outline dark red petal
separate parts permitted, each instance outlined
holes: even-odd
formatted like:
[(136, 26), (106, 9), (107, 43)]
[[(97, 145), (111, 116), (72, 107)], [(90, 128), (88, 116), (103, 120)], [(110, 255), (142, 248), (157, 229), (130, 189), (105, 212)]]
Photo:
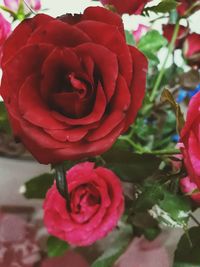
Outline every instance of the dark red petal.
[(103, 22), (107, 24), (113, 25), (117, 26), (122, 35), (124, 36), (124, 28), (123, 23), (121, 17), (117, 14), (106, 9), (101, 7), (90, 7), (86, 9), (85, 10), (82, 19), (83, 20), (89, 20)]
[(25, 45), (26, 45), (27, 41), (30, 36), (37, 28), (47, 24), (50, 21), (55, 19), (45, 14), (39, 14), (30, 19), (25, 20), (21, 23), (16, 28), (6, 42), (4, 48), (2, 61), (2, 65), (4, 65), (8, 60), (14, 56), (17, 51)]
[(131, 90), (130, 89), (131, 95), (131, 103), (127, 114), (125, 128), (125, 132), (128, 128), (133, 122), (136, 116), (138, 111), (140, 108), (142, 104), (145, 93), (146, 83), (146, 77), (148, 65), (147, 59), (146, 58), (139, 50), (132, 46), (129, 46), (132, 57), (133, 63), (133, 76)]
[(21, 116), (31, 124), (38, 126), (42, 128), (51, 129), (65, 129), (66, 125), (65, 124), (58, 121), (51, 115), (51, 111), (47, 105), (42, 99), (39, 91), (40, 85), (40, 78), (35, 74), (30, 75), (25, 81), (23, 85), (20, 89), (18, 98), (19, 108), (19, 109)]
[(32, 34), (28, 41), (28, 43), (32, 44), (41, 43), (48, 43), (53, 44), (57, 46), (64, 47), (62, 46), (71, 47), (76, 46), (83, 43), (91, 41), (90, 40), (90, 38), (83, 32), (79, 29), (74, 26), (69, 25), (59, 20), (54, 20), (48, 23), (48, 27), (44, 26), (39, 28)]
[(106, 47), (113, 52), (117, 56), (118, 60), (119, 67), (119, 71), (126, 80), (128, 85), (130, 85), (132, 76), (132, 60), (130, 52), (125, 40), (120, 33), (118, 28), (115, 26), (106, 24), (102, 22), (87, 21), (83, 21), (75, 25), (83, 31), (92, 39), (94, 43), (97, 43), (102, 45)]
[(86, 125), (91, 124), (95, 122), (98, 122), (102, 117), (105, 111), (106, 107), (106, 98), (102, 87), (100, 83), (99, 82), (97, 89), (96, 98), (93, 110), (92, 111), (90, 114), (82, 118), (76, 119), (72, 119), (62, 115), (56, 112), (52, 111), (53, 116), (57, 119), (70, 125), (76, 125), (74, 126), (81, 125)]
[(116, 82), (118, 75), (118, 62), (115, 54), (114, 54), (108, 49), (107, 48), (97, 44), (91, 43), (86, 43), (88, 44), (83, 44), (74, 48), (76, 52), (80, 57), (85, 56), (90, 56), (93, 60), (95, 63), (95, 67), (98, 69), (99, 75), (96, 79), (101, 81), (103, 88), (104, 91), (107, 98), (107, 102), (110, 101), (110, 100), (113, 95), (115, 90)]
[(102, 119), (100, 124), (98, 128), (94, 130), (89, 133), (86, 139), (89, 141), (94, 141), (102, 138), (111, 132), (117, 125), (121, 123), (121, 122), (125, 117), (126, 112), (129, 107), (130, 103), (130, 98), (131, 98), (129, 90), (126, 83), (124, 79), (120, 74), (117, 82), (117, 86), (115, 94), (110, 104), (110, 113), (104, 118), (106, 119)]

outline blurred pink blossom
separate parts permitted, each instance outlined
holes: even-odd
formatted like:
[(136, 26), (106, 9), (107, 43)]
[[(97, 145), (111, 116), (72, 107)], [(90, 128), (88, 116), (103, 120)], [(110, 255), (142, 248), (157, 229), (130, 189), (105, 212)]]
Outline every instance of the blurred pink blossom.
[(136, 42), (136, 43), (139, 42), (139, 41), (143, 35), (145, 35), (149, 29), (149, 27), (145, 25), (141, 24), (139, 24), (137, 30), (133, 31), (133, 35)]
[[(189, 195), (192, 200), (198, 204), (200, 204), (200, 191), (199, 193), (198, 190), (197, 185), (193, 182), (191, 181), (189, 177), (186, 177), (180, 180), (180, 185), (182, 192)], [(196, 190), (197, 192), (195, 192)]]
[[(17, 12), (19, 7), (20, 1), (22, 0), (4, 0), (4, 5), (11, 10), (15, 12)], [(27, 4), (29, 4), (31, 7), (32, 8), (37, 11), (38, 10), (41, 8), (41, 4), (40, 0), (26, 0)]]
[(2, 52), (2, 48), (5, 41), (9, 35), (11, 31), (11, 24), (4, 18), (2, 14), (0, 14), (0, 61), (1, 63)]

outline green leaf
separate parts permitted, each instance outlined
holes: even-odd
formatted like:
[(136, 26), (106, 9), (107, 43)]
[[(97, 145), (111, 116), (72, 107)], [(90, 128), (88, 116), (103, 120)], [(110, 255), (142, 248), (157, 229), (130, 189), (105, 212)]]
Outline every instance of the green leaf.
[[(132, 238), (132, 227), (128, 225), (127, 224), (124, 228), (123, 226), (122, 232), (124, 232), (122, 236), (121, 233), (115, 240), (110, 246), (109, 249), (104, 252), (100, 257), (95, 260), (91, 266), (92, 267), (113, 267), (113, 265), (116, 261), (126, 249), (129, 243)], [(123, 236), (124, 235), (125, 233), (125, 236)]]
[(55, 176), (55, 174), (45, 173), (41, 175), (31, 179), (24, 184), (25, 189), (24, 196), (28, 199), (44, 199), (47, 191), (52, 186)]
[(147, 53), (155, 53), (159, 51), (159, 49), (167, 45), (168, 42), (167, 41), (157, 30), (152, 30), (148, 32), (147, 33), (147, 34), (142, 37), (139, 42), (137, 46), (139, 50), (141, 50), (144, 54)]
[(144, 179), (152, 175), (153, 175), (154, 172), (158, 170), (161, 160), (161, 159), (153, 155), (149, 154), (141, 154), (143, 155), (135, 154), (133, 153), (128, 151), (122, 150), (115, 148), (114, 148), (102, 155), (102, 156), (106, 163), (106, 166), (111, 169), (119, 175), (123, 181), (132, 182), (140, 182)]
[(8, 118), (7, 113), (4, 102), (0, 102), (0, 129), (1, 133), (2, 131), (9, 134), (11, 133), (11, 130)]
[(176, 9), (176, 8), (178, 4), (175, 0), (162, 0), (159, 4), (155, 6), (149, 7), (146, 8), (145, 11), (152, 11), (156, 13), (166, 13), (171, 11), (175, 9)]
[(49, 257), (55, 257), (62, 256), (70, 246), (64, 241), (52, 236), (51, 235), (48, 239), (47, 244), (47, 253)]
[(175, 252), (174, 263), (173, 267), (199, 267), (200, 265), (200, 227), (193, 227), (187, 230), (189, 231), (183, 235), (180, 240), (178, 244), (177, 248)]
[(125, 30), (125, 32), (126, 40), (127, 44), (134, 46), (135, 45), (135, 41), (134, 38), (133, 33), (127, 30)]

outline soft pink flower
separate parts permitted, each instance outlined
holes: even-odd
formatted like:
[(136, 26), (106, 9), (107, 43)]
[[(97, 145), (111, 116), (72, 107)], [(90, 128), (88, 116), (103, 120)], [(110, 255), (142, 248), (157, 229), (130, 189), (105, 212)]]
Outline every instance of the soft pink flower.
[(1, 63), (2, 52), (2, 48), (5, 41), (9, 35), (11, 31), (11, 24), (4, 18), (2, 14), (0, 14), (0, 61)]
[(68, 188), (70, 196), (70, 205), (71, 211), (67, 211), (65, 199), (59, 194), (55, 183), (48, 192), (44, 204), (44, 222), (49, 233), (74, 245), (81, 246), (87, 246), (104, 237), (115, 227), (124, 210), (124, 200), (122, 192), (122, 187), (119, 178), (111, 171), (102, 167), (95, 168), (94, 163), (88, 162), (84, 162), (76, 165), (67, 172), (66, 177), (68, 184)]
[[(4, 3), (6, 7), (15, 12), (17, 12), (19, 7), (20, 1), (21, 0), (4, 0)], [(41, 8), (41, 4), (40, 0), (26, 0), (27, 3), (35, 10), (39, 10)]]
[(199, 204), (200, 204), (200, 192), (198, 192), (198, 188), (196, 184), (193, 181), (192, 183), (189, 177), (186, 177), (182, 179), (181, 178), (180, 183), (181, 191), (186, 194), (195, 202)]
[(141, 38), (141, 37), (147, 33), (149, 29), (149, 27), (145, 25), (141, 24), (139, 24), (137, 30), (133, 31), (133, 35), (136, 42), (138, 42)]

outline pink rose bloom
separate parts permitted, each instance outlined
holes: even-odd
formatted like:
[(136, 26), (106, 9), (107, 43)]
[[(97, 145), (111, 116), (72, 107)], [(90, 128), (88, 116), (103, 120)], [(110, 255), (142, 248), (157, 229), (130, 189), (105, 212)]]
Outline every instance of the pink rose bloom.
[(141, 24), (139, 24), (137, 30), (133, 31), (133, 35), (136, 42), (136, 43), (139, 42), (139, 41), (141, 38), (143, 36), (148, 32), (149, 28), (148, 26)]
[[(182, 48), (183, 43), (188, 33), (188, 29), (185, 27), (181, 25), (179, 29), (178, 35), (175, 43), (175, 48)], [(175, 26), (176, 25), (170, 24), (166, 24), (168, 25), (163, 25), (163, 36), (169, 41), (167, 42), (171, 42), (171, 41), (173, 34)]]
[(104, 5), (110, 5), (114, 6), (118, 13), (122, 15), (122, 14), (127, 13), (131, 15), (134, 14), (141, 14), (142, 11), (144, 7), (150, 0), (122, 0), (101, 0), (101, 3)]
[[(19, 7), (20, 1), (21, 0), (4, 0), (4, 5), (8, 8), (14, 12), (17, 12)], [(42, 9), (41, 8), (41, 4), (40, 0), (26, 0), (26, 1), (31, 7), (32, 8), (37, 11), (38, 10)]]
[(2, 48), (5, 41), (9, 35), (11, 31), (11, 24), (4, 18), (2, 14), (0, 14), (0, 61), (1, 63), (2, 52)]
[(183, 52), (185, 58), (188, 62), (189, 65), (194, 66), (200, 67), (200, 34), (194, 33), (190, 34), (189, 34), (184, 43), (184, 47)]
[(184, 145), (181, 149), (183, 155), (184, 163), (191, 181), (192, 182), (196, 184), (199, 189), (200, 187), (200, 134), (199, 136), (200, 130), (200, 92), (199, 92), (192, 98), (189, 104), (187, 115), (186, 122), (181, 132), (181, 138), (180, 140), (183, 144)]
[(88, 162), (84, 162), (76, 165), (69, 170), (66, 175), (70, 197), (70, 205), (71, 211), (67, 211), (65, 199), (59, 194), (55, 183), (47, 193), (43, 208), (44, 208), (44, 222), (49, 233), (57, 237), (66, 241), (70, 244), (80, 246), (87, 246), (104, 237), (115, 227), (124, 210), (124, 199), (122, 191), (122, 187), (119, 178), (111, 171), (102, 167), (95, 168), (94, 163)]
[(198, 190), (197, 186), (193, 181), (192, 183), (189, 177), (186, 177), (182, 179), (181, 178), (180, 183), (181, 191), (184, 193), (189, 195), (193, 201), (197, 203), (198, 204), (200, 204), (200, 192), (195, 192), (193, 191)]

